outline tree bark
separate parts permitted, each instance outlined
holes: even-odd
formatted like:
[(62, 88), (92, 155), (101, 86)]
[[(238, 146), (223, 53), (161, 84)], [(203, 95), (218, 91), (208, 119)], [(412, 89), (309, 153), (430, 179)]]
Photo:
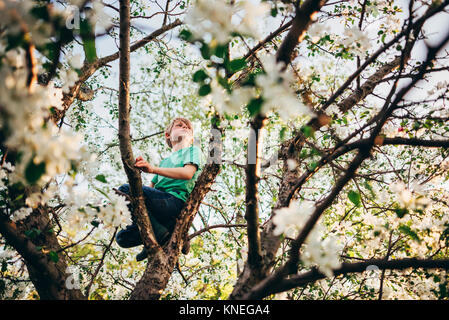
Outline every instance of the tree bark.
[[(48, 216), (48, 208), (42, 207), (37, 207), (25, 220), (15, 223), (6, 218), (3, 213), (0, 213), (0, 232), (6, 240), (23, 258), (27, 267), (30, 278), (38, 293), (41, 300), (85, 300), (86, 298), (79, 289), (74, 288), (67, 286), (70, 274), (66, 273), (67, 269), (66, 258), (62, 255), (58, 253), (57, 260), (51, 259), (49, 253), (52, 252), (56, 253), (61, 249), (56, 236), (53, 231), (51, 222)], [(35, 233), (31, 236), (27, 237), (25, 231), (38, 230), (39, 234)]]
[(132, 206), (133, 209), (131, 214), (135, 217), (144, 245), (149, 253), (161, 250), (155, 238), (145, 204), (143, 195), (141, 174), (138, 169), (133, 166), (135, 162), (131, 146), (130, 129), (129, 83), (130, 75), (130, 0), (120, 0), (120, 30), (119, 34), (120, 42), (119, 79), (119, 133), (120, 151), (123, 165), (129, 181)]

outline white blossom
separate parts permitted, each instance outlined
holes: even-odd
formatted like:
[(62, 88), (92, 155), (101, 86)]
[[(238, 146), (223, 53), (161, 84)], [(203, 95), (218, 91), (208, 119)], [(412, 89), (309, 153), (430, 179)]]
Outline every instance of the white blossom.
[(290, 86), (293, 80), (291, 73), (287, 70), (283, 71), (283, 63), (277, 63), (275, 56), (265, 56), (262, 60), (262, 62), (265, 73), (259, 74), (256, 78), (256, 83), (259, 88), (261, 88), (261, 93), (263, 98), (262, 113), (266, 113), (270, 111), (277, 111), (282, 119), (285, 121), (300, 115), (313, 115), (307, 106), (305, 106), (293, 92)]
[(326, 107), (325, 113), (329, 116), (339, 119), (343, 118), (343, 114), (338, 106), (339, 105), (334, 104), (332, 105), (330, 105), (327, 109)]
[(333, 277), (333, 270), (339, 268), (341, 265), (339, 258), (341, 251), (341, 246), (338, 241), (337, 237), (333, 235), (329, 235), (322, 241), (322, 235), (325, 229), (322, 225), (317, 225), (311, 232), (306, 241), (304, 251), (301, 256), (301, 260), (308, 266), (317, 265), (320, 271), (324, 273), (328, 277)]
[(89, 20), (92, 25), (96, 25), (97, 24), (103, 28), (104, 29), (106, 29), (112, 26), (112, 18), (105, 11), (105, 7), (102, 1), (98, 0), (94, 0), (96, 1), (92, 1), (92, 11), (90, 17), (89, 15)]
[(77, 69), (81, 69), (83, 65), (83, 63), (82, 58), (80, 54), (74, 54), (76, 55), (71, 55), (67, 57), (68, 62), (71, 67)]
[(417, 188), (417, 185), (415, 185), (415, 190), (409, 190), (406, 186), (401, 180), (390, 185), (391, 190), (395, 193), (398, 201), (401, 206), (405, 208), (416, 209), (422, 209), (426, 207), (429, 203), (429, 199), (423, 195), (418, 193), (423, 191), (421, 187)]
[(237, 11), (239, 7), (243, 9), (243, 17), (236, 27), (236, 31), (237, 31), (243, 34), (250, 35), (256, 38), (261, 37), (257, 28), (258, 22), (262, 19), (260, 18), (265, 16), (269, 10), (269, 5), (266, 3), (261, 3), (255, 4), (254, 2), (246, 0), (248, 1), (242, 1), (238, 2), (237, 7)]
[(123, 196), (119, 195), (112, 191), (108, 196), (109, 203), (107, 205), (100, 207), (100, 211), (98, 214), (98, 218), (101, 219), (104, 224), (109, 227), (124, 227), (131, 223), (131, 215), (127, 205), (130, 202)]
[(255, 96), (255, 92), (253, 88), (242, 87), (234, 89), (230, 94), (224, 89), (220, 86), (213, 80), (212, 91), (212, 99), (215, 107), (218, 112), (222, 114), (227, 113), (229, 114), (240, 113), (243, 107), (248, 104), (251, 99)]
[[(44, 171), (35, 183), (38, 187), (47, 184), (54, 176), (69, 172), (77, 161), (87, 158), (87, 150), (81, 146), (82, 137), (67, 130), (61, 130), (50, 120), (46, 120), (50, 117), (49, 107), (61, 108), (62, 104), (62, 92), (51, 83), (47, 86), (36, 85), (29, 89), (26, 84), (27, 72), (23, 62), (25, 54), (23, 50), (9, 50), (0, 69), (0, 78), (8, 79), (0, 84), (0, 104), (5, 115), (1, 124), (13, 129), (7, 137), (5, 144), (9, 147), (18, 150), (22, 155), (20, 161), (16, 162), (16, 168), (10, 178), (14, 181), (28, 184), (28, 179), (25, 174), (27, 166), (31, 163), (38, 165), (44, 165)], [(29, 207), (33, 208), (50, 200), (57, 192), (57, 187), (49, 185), (42, 193), (38, 188), (27, 196), (26, 203)]]
[(12, 221), (15, 222), (19, 221), (24, 219), (30, 215), (32, 211), (32, 208), (27, 207), (23, 207), (18, 210), (14, 211), (14, 212), (11, 218)]
[(230, 23), (234, 12), (232, 7), (221, 1), (217, 0), (207, 1), (199, 0), (187, 14), (185, 20), (188, 25), (195, 36), (199, 38), (203, 37), (205, 35), (209, 35), (219, 43), (223, 44), (228, 42), (230, 38), (229, 34), (233, 31), (233, 27)]
[(319, 41), (325, 34), (330, 32), (330, 28), (328, 24), (320, 23), (321, 22), (316, 22), (312, 24), (312, 25), (307, 31), (308, 34), (311, 39), (312, 42), (315, 43)]
[[(196, 38), (204, 38), (211, 37), (210, 41), (214, 40), (220, 44), (224, 44), (229, 41), (233, 32), (244, 33), (242, 34), (253, 35), (257, 34), (256, 23), (259, 17), (264, 15), (267, 11), (267, 4), (255, 4), (250, 1), (240, 1), (236, 6), (232, 6), (221, 0), (198, 0), (194, 6), (189, 10), (186, 16), (186, 22)], [(237, 24), (233, 17), (239, 10), (242, 15)]]
[(56, 108), (56, 109), (63, 110), (63, 102), (62, 104), (63, 94), (62, 89), (60, 88), (55, 87), (53, 82), (52, 81), (47, 85), (48, 91), (47, 89), (48, 95), (48, 101), (49, 105)]
[(342, 44), (356, 54), (362, 54), (371, 47), (370, 40), (364, 31), (359, 30), (358, 27), (354, 27), (345, 29), (344, 34), (345, 38), (341, 42)]
[(294, 159), (289, 158), (288, 160), (287, 158), (287, 162), (288, 170), (293, 171), (298, 167), (298, 162)]
[(314, 206), (313, 202), (309, 201), (305, 201), (301, 202), (295, 200), (290, 203), (289, 207), (285, 207), (280, 209), (275, 210), (275, 214), (273, 218), (273, 224), (275, 225), (275, 229), (273, 231), (273, 235), (279, 235), (284, 233), (288, 236), (293, 236), (296, 231), (301, 230), (304, 225), (314, 210)]
[(71, 87), (75, 84), (78, 79), (78, 75), (77, 72), (72, 69), (68, 68), (70, 69), (65, 69), (61, 70), (59, 76), (61, 80), (62, 84), (63, 82), (62, 90), (65, 94), (69, 92)]

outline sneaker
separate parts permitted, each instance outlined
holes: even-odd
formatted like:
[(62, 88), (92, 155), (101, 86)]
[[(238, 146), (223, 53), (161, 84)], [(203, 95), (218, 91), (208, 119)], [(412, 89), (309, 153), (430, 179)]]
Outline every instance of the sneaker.
[(143, 260), (147, 258), (148, 256), (147, 249), (146, 251), (145, 246), (140, 253), (136, 255), (136, 261), (138, 261), (138, 262)]
[[(137, 262), (144, 260), (148, 257), (148, 253), (145, 247), (144, 247), (140, 253), (136, 255), (136, 261), (139, 261)], [(161, 237), (161, 240), (157, 242), (162, 246), (170, 239), (170, 234), (171, 233), (167, 232)]]
[(190, 249), (190, 240), (188, 239), (186, 239), (183, 245), (181, 252), (185, 255), (187, 255), (189, 253)]

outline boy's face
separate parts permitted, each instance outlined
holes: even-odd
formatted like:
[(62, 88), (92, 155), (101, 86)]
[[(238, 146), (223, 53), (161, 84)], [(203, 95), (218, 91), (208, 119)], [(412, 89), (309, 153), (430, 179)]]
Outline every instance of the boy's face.
[(193, 133), (191, 129), (182, 121), (178, 120), (179, 121), (175, 121), (170, 133), (170, 140), (172, 143), (172, 145), (176, 143), (180, 142), (184, 140), (193, 140)]

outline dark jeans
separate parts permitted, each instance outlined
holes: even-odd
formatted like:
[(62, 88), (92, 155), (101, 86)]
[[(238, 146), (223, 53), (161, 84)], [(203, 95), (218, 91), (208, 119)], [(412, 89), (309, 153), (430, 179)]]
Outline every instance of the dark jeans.
[[(184, 205), (184, 201), (176, 197), (171, 194), (151, 187), (143, 186), (143, 192), (146, 206), (153, 230), (157, 240), (160, 241), (168, 231), (170, 234), (174, 229), (176, 223), (176, 219), (180, 213)], [(137, 226), (134, 221), (133, 224), (118, 232), (116, 238), (118, 245), (124, 248), (128, 248), (140, 245), (143, 243)], [(130, 194), (129, 184), (124, 184), (117, 189), (124, 193)]]

